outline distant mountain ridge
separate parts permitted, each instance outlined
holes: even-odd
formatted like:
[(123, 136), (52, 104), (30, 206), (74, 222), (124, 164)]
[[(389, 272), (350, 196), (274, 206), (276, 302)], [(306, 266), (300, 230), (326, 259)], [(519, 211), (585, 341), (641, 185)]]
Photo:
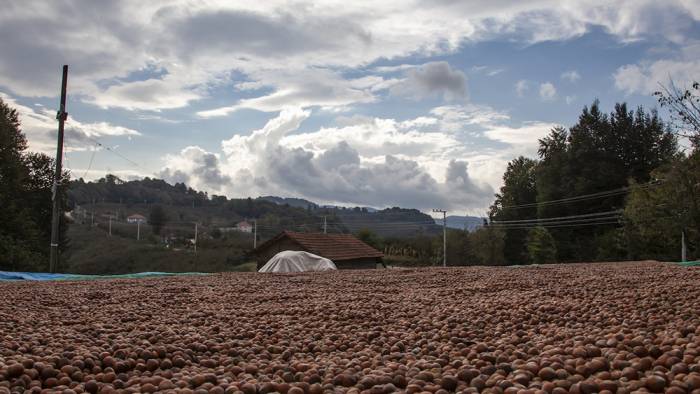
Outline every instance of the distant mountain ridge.
[[(482, 226), (484, 218), (472, 216), (465, 216), (451, 215), (447, 217), (447, 227), (450, 228), (455, 229), (472, 231)], [(435, 219), (436, 224), (442, 225), (442, 219)]]
[(292, 207), (304, 208), (305, 209), (311, 207), (311, 209), (315, 209), (319, 207), (319, 205), (315, 203), (305, 199), (301, 198), (288, 197), (270, 196), (261, 196), (256, 198), (258, 200), (263, 200), (275, 203), (279, 205), (288, 205)]

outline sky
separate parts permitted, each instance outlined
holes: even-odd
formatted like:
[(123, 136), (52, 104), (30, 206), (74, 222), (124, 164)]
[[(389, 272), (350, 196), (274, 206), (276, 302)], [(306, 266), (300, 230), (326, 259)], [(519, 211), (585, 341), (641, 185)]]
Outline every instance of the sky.
[(671, 78), (682, 87), (700, 76), (700, 0), (570, 1), (443, 0), (427, 1), (137, 1), (8, 1), (0, 13), (0, 98), (18, 110), (31, 150), (55, 154), (61, 66), (69, 64), (65, 163), (73, 178), (97, 179), (110, 172), (126, 180), (153, 176), (230, 198), (267, 195), (305, 198), (321, 204), (449, 210), (450, 214), (484, 215), (499, 188), (507, 162), (520, 155), (536, 157), (537, 141), (556, 125), (573, 126), (583, 107), (597, 99), (608, 112), (617, 101), (651, 109), (658, 106), (651, 94)]

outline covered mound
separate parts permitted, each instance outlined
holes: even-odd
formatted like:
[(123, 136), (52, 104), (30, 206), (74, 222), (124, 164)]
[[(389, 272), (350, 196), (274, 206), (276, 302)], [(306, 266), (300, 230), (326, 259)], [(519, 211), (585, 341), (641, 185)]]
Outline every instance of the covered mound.
[(273, 256), (258, 272), (275, 272), (279, 273), (298, 272), (321, 271), (337, 270), (337, 268), (331, 260), (317, 255), (302, 251), (282, 251)]

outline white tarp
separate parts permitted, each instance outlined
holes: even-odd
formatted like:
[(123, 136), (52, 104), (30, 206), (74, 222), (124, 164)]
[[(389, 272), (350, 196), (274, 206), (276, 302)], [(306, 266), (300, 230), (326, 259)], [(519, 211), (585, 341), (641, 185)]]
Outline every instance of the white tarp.
[(279, 273), (294, 272), (323, 271), (336, 270), (338, 269), (331, 260), (303, 251), (281, 251), (274, 256), (257, 272), (275, 272)]

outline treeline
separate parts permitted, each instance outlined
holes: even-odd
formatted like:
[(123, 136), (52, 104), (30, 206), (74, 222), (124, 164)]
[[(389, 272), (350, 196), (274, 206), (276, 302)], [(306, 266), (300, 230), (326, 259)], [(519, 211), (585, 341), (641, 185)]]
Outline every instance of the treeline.
[(576, 124), (568, 129), (557, 127), (539, 142), (538, 158), (519, 157), (509, 163), (503, 178), (504, 184), (490, 209), (490, 226), (502, 232), (504, 238), (503, 255), (505, 260), (513, 264), (584, 261), (610, 261), (640, 259), (680, 260), (681, 237), (685, 237), (689, 256), (697, 256), (698, 240), (698, 187), (700, 180), (697, 145), (687, 154), (681, 151), (671, 125), (663, 122), (655, 111), (646, 112), (642, 107), (630, 111), (625, 104), (616, 104), (611, 114), (603, 113), (597, 101), (584, 108)]

